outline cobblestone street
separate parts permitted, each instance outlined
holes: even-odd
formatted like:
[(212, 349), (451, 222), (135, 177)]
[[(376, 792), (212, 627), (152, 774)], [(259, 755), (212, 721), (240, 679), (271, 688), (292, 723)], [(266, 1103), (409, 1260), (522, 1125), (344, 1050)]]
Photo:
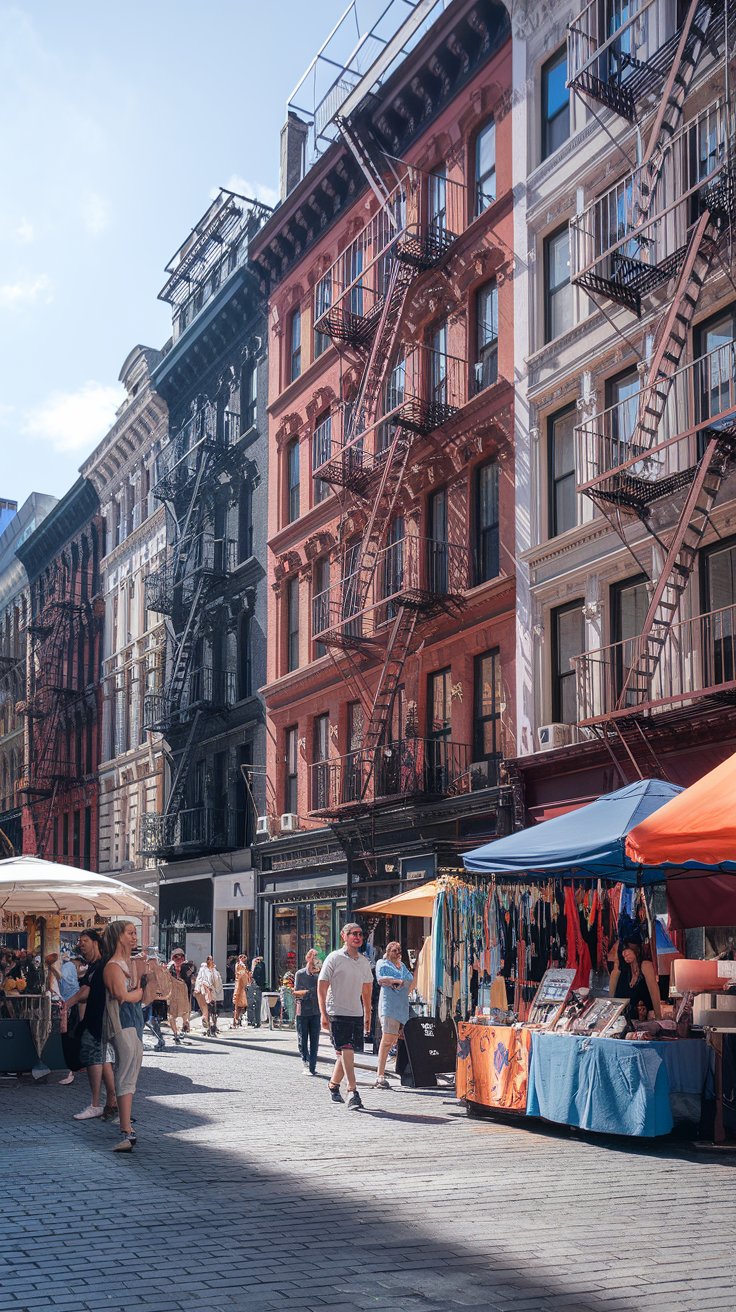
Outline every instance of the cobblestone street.
[(74, 1123), (71, 1115), (87, 1102), (84, 1074), (70, 1087), (0, 1081), (0, 1148), (4, 1201), (0, 1223), (0, 1312), (50, 1308), (212, 1312), (329, 1309), (468, 1309), (525, 1312), (701, 1312), (733, 1306), (733, 1246), (736, 1233), (736, 1182), (731, 1161), (673, 1145), (639, 1146), (469, 1120), (450, 1092), (372, 1091), (370, 1070), (359, 1073), (365, 1113), (351, 1113), (327, 1100), (327, 1060), (320, 1061), (320, 1079), (303, 1079), (292, 1033), (261, 1030), (146, 1055), (137, 1100), (138, 1147), (130, 1158), (110, 1154), (117, 1130), (100, 1121)]

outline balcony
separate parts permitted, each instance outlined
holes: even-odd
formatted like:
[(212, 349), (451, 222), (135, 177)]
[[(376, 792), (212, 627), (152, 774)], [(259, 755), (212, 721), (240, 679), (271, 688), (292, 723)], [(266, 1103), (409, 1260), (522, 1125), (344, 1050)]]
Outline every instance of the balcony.
[(568, 27), (568, 85), (580, 93), (606, 106), (633, 123), (637, 121), (641, 102), (658, 93), (662, 89), (677, 50), (679, 30), (668, 34), (664, 21), (665, 6), (656, 0), (590, 0)]
[(718, 436), (722, 441), (725, 455), (730, 455), (736, 443), (736, 342), (729, 342), (674, 373), (663, 406), (661, 381), (646, 387), (620, 403), (588, 419), (576, 429), (577, 490), (643, 515), (655, 501), (671, 496), (690, 482), (707, 440)]
[(312, 610), (313, 638), (327, 645), (346, 648), (387, 641), (389, 626), (401, 607), (413, 608), (428, 617), (459, 608), (470, 585), (471, 560), (469, 551), (465, 546), (407, 535), (380, 550), (365, 594), (364, 576), (359, 569), (313, 598)]
[(674, 134), (664, 152), (608, 189), (570, 221), (571, 280), (592, 293), (607, 297), (641, 315), (642, 298), (669, 281), (678, 271), (685, 258), (691, 226), (707, 207), (714, 218), (729, 223), (734, 209), (728, 116), (725, 104), (718, 103), (706, 109)]
[(361, 421), (344, 406), (339, 407), (314, 433), (312, 457), (312, 476), (329, 485), (346, 487), (362, 498), (368, 496), (385, 467), (387, 455), (397, 434), (400, 443), (411, 441), (410, 434), (426, 436), (448, 422), (468, 400), (468, 365), (467, 360), (421, 345), (409, 349), (395, 362), (386, 379), (378, 413), (366, 422), (365, 414)]
[(576, 679), (579, 725), (588, 727), (607, 720), (682, 708), (697, 709), (704, 699), (736, 700), (736, 606), (732, 605), (678, 622), (661, 631), (661, 657), (647, 685), (639, 674), (627, 682), (629, 670), (638, 671), (646, 644), (641, 638), (635, 637), (572, 658)]
[(241, 825), (237, 812), (227, 809), (215, 809), (199, 806), (181, 811), (175, 815), (144, 814), (141, 818), (140, 854), (164, 859), (177, 854), (231, 850), (239, 846)]
[(197, 711), (215, 714), (222, 712), (234, 704), (236, 697), (236, 675), (231, 671), (216, 671), (206, 666), (189, 671), (181, 698), (175, 698), (167, 691), (146, 693), (144, 697), (143, 726), (147, 731), (167, 733), (172, 727), (189, 723)]
[(152, 571), (145, 579), (145, 604), (147, 609), (171, 616), (178, 605), (185, 608), (190, 604), (200, 579), (212, 582), (226, 578), (233, 570), (237, 562), (237, 543), (232, 539), (222, 539), (208, 533), (199, 533), (174, 551), (179, 561), (170, 560), (156, 571)]
[(470, 747), (445, 739), (407, 738), (396, 743), (374, 749), (359, 749), (344, 756), (311, 764), (311, 814), (339, 813), (347, 808), (411, 796), (446, 797), (468, 792), (470, 788)]
[(315, 288), (314, 325), (316, 331), (330, 337), (334, 342), (368, 350), (381, 315), (387, 294), (392, 259), (396, 259), (418, 270), (428, 269), (440, 263), (469, 222), (466, 184), (449, 179), (442, 173), (428, 174), (409, 166), (384, 204), (338, 257)]
[(196, 481), (201, 461), (209, 454), (224, 453), (236, 444), (240, 436), (240, 419), (238, 414), (232, 411), (219, 411), (216, 406), (207, 402), (179, 429), (172, 435), (168, 445), (161, 453), (158, 462), (158, 477), (153, 489), (154, 496), (163, 501), (172, 501), (192, 490)]

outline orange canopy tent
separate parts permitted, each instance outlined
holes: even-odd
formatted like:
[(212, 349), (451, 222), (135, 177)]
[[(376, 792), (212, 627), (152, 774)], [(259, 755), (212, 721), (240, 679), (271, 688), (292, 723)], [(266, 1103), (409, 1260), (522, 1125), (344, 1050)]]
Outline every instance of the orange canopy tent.
[(672, 866), (672, 872), (667, 874), (667, 890), (673, 924), (676, 928), (736, 925), (736, 758), (734, 754), (629, 831), (626, 840), (626, 856), (641, 866)]
[(381, 913), (390, 915), (426, 917), (431, 918), (433, 914), (434, 903), (438, 888), (437, 880), (433, 880), (418, 886), (396, 896), (358, 909), (361, 914), (370, 913)]

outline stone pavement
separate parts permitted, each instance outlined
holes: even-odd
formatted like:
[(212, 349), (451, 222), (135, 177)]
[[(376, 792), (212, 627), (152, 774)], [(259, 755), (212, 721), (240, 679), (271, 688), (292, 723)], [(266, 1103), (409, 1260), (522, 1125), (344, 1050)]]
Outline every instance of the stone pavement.
[(75, 1123), (70, 1116), (87, 1101), (83, 1075), (70, 1087), (0, 1080), (0, 1312), (34, 1312), (38, 1309), (126, 1312), (308, 1312), (352, 1310), (446, 1312), (708, 1312), (733, 1307), (733, 1256), (736, 1239), (736, 1162), (666, 1143), (643, 1145), (469, 1119), (449, 1091), (372, 1091), (369, 1071), (360, 1072), (365, 1113), (352, 1113), (329, 1102), (325, 1078), (303, 1079), (292, 1032), (246, 1031), (145, 1057), (136, 1109), (139, 1143), (132, 1156), (112, 1156), (117, 1130), (99, 1121)]

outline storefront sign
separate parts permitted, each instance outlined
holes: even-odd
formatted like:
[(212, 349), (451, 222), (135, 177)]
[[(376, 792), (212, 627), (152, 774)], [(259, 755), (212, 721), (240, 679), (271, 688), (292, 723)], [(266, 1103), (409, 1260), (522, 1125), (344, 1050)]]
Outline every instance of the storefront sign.
[(436, 1074), (455, 1073), (457, 1046), (455, 1024), (449, 1019), (443, 1021), (429, 1017), (411, 1017), (404, 1027), (404, 1039), (399, 1044), (396, 1069), (401, 1078), (402, 1085), (417, 1088), (437, 1088)]
[(214, 900), (213, 905), (215, 911), (229, 911), (252, 910), (255, 906), (255, 873), (251, 870), (229, 875), (220, 875), (214, 878)]
[(427, 881), (436, 877), (436, 855), (431, 853), (425, 855), (409, 858), (400, 858), (400, 864), (401, 878), (406, 881)]

